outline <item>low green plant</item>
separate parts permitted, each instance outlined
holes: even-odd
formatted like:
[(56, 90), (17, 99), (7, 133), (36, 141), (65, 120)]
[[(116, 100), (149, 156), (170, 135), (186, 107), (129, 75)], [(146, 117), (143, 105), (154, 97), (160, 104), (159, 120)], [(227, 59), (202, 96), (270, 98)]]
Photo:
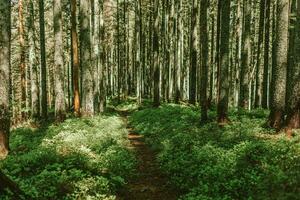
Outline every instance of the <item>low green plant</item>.
[[(128, 149), (127, 131), (123, 122), (119, 117), (111, 115), (112, 116), (99, 116), (91, 118), (73, 119), (68, 119), (64, 123), (57, 125), (51, 125), (37, 129), (25, 128), (20, 128), (13, 131), (11, 137), (11, 152), (7, 159), (0, 162), (1, 169), (17, 183), (24, 192), (32, 199), (101, 199), (110, 200), (115, 199), (115, 195), (118, 188), (125, 184), (126, 180), (133, 172), (136, 162), (132, 153)], [(8, 193), (0, 195), (0, 199), (9, 199), (11, 194)]]
[(300, 185), (300, 136), (288, 140), (283, 134), (275, 135), (273, 130), (263, 128), (268, 112), (264, 110), (256, 110), (249, 112), (231, 110), (230, 115), (231, 123), (223, 127), (219, 127), (215, 120), (216, 115), (215, 111), (210, 111), (209, 115), (211, 122), (201, 126), (199, 122), (200, 116), (199, 110), (195, 107), (166, 104), (157, 109), (147, 109), (140, 111), (134, 113), (130, 119), (130, 124), (140, 133), (145, 135), (147, 141), (152, 147), (158, 151), (158, 160), (163, 171), (169, 175), (172, 184), (181, 189), (183, 194), (181, 200), (208, 200), (217, 199), (221, 200), (238, 199), (278, 199), (282, 200), (299, 199)]

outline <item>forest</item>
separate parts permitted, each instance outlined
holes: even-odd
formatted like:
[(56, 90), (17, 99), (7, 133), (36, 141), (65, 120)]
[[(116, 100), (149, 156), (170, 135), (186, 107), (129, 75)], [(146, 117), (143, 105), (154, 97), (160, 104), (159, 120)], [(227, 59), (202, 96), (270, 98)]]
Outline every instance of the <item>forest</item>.
[(12, 200), (158, 200), (300, 200), (300, 0), (0, 0), (0, 199)]

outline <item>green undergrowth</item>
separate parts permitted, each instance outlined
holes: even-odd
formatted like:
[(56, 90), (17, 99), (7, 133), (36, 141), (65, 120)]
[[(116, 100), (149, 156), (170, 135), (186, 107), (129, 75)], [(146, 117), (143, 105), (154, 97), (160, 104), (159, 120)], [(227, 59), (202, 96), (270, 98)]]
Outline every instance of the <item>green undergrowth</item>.
[[(93, 118), (69, 119), (62, 124), (47, 126), (38, 129), (26, 128), (21, 128), (17, 129), (12, 132), (10, 141), (11, 145), (11, 152), (7, 159), (0, 162), (0, 166), (6, 175), (8, 175), (33, 199), (95, 199), (99, 200), (104, 199), (108, 200), (115, 199), (115, 193), (125, 183), (127, 178), (132, 175), (136, 162), (133, 155), (127, 148), (128, 143), (126, 127), (118, 116), (111, 115), (109, 116), (98, 116)], [(0, 195), (0, 199), (11, 199), (10, 193)]]
[(199, 125), (199, 108), (168, 104), (170, 105), (164, 105), (157, 109), (147, 109), (135, 112), (130, 119), (130, 123), (135, 129), (138, 132), (145, 135), (147, 141), (152, 147), (158, 151), (158, 160), (163, 171), (169, 175), (172, 184), (180, 188), (183, 194), (180, 199), (189, 200), (213, 200), (246, 199), (250, 200), (255, 199), (272, 199), (289, 200), (300, 199), (300, 139), (299, 134), (292, 139), (288, 139), (282, 134), (277, 135), (274, 131), (263, 128), (268, 113), (263, 110), (256, 110), (249, 112), (244, 112), (232, 111), (230, 114), (231, 123), (224, 127), (219, 127), (215, 120), (216, 116), (216, 112), (210, 112), (209, 115), (211, 122), (205, 125)]

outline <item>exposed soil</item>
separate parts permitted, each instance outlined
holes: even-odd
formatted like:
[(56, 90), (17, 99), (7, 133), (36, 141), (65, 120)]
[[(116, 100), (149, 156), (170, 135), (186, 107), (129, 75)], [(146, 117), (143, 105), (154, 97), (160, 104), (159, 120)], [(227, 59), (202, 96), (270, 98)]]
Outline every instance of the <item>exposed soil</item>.
[[(138, 162), (139, 160), (135, 175), (128, 183), (118, 194), (117, 200), (174, 200), (178, 199), (178, 192), (175, 188), (171, 188), (167, 183), (167, 179), (161, 172), (155, 158), (155, 152), (153, 151), (145, 144), (143, 136), (137, 133), (131, 128), (127, 126), (129, 133), (128, 137), (130, 141), (130, 146), (129, 148), (135, 151)], [(124, 119), (127, 125), (127, 113), (121, 113)]]

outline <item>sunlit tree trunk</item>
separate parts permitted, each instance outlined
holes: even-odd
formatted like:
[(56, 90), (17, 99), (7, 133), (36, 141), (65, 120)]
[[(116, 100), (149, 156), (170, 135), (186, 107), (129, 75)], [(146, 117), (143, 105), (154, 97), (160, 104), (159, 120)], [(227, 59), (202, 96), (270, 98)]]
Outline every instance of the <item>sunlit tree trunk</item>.
[(30, 84), (31, 88), (31, 116), (34, 120), (40, 117), (40, 107), (39, 86), (38, 65), (36, 51), (36, 46), (35, 29), (34, 20), (35, 22), (34, 13), (34, 5), (32, 0), (30, 0), (29, 5), (29, 14), (28, 23), (29, 29), (28, 33), (29, 43), (29, 56), (30, 74), (31, 80)]
[(54, 0), (53, 5), (54, 28), (54, 59), (55, 57), (54, 62), (55, 68), (54, 66), (55, 73), (54, 71), (55, 81), (55, 115), (57, 120), (62, 122), (65, 118), (65, 113), (66, 109), (65, 104), (64, 81), (64, 62), (63, 53), (64, 49), (63, 42), (63, 38), (62, 31), (63, 33), (62, 20), (62, 5), (61, 0)]
[(77, 5), (76, 4), (76, 0), (71, 0), (71, 42), (72, 50), (72, 72), (73, 92), (73, 96), (74, 94), (73, 100), (74, 112), (76, 116), (79, 116), (80, 114), (80, 101), (79, 82), (79, 62), (78, 43), (77, 25), (76, 14), (76, 10)]
[(91, 35), (90, 16), (90, 12), (91, 6), (90, 1), (82, 0), (80, 0), (80, 47), (81, 49), (80, 54), (82, 73), (82, 114), (86, 116), (92, 116), (94, 113), (94, 101), (93, 80), (93, 75), (94, 71), (91, 61)]

